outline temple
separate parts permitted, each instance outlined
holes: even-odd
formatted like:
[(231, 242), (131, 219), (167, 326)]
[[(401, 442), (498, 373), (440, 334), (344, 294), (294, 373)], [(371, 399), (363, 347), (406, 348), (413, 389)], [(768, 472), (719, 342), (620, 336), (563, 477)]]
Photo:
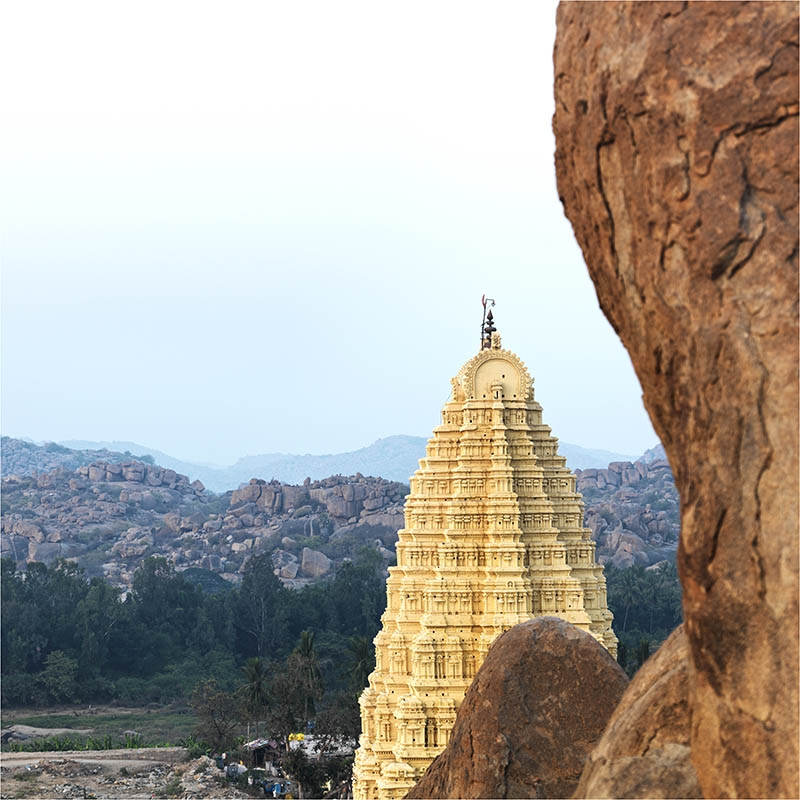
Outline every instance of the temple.
[(481, 348), (452, 381), (452, 392), (416, 473), (411, 478), (405, 509), (405, 528), (398, 532), (397, 563), (387, 580), (387, 607), (376, 640), (376, 667), (360, 699), (362, 731), (354, 765), (354, 798), (401, 798), (417, 781), (448, 742), (459, 705), (495, 637), (514, 625), (540, 615), (557, 616), (590, 633), (615, 656), (617, 640), (612, 630), (602, 567), (595, 562), (591, 531), (583, 526), (583, 502), (549, 427), (542, 423), (542, 408), (534, 399), (533, 382), (520, 358), (503, 348), (490, 313), (482, 328)]

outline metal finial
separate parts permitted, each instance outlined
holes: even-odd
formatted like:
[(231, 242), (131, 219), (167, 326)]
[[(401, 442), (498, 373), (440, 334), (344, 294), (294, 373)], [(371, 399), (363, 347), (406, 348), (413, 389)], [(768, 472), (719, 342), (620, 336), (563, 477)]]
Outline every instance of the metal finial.
[[(493, 298), (487, 298), (484, 293), (482, 297), (483, 315), (481, 330), (481, 349), (486, 349), (491, 347), (491, 336), (495, 329), (493, 325), (493, 316), (490, 308), (496, 304)], [(489, 310), (487, 316), (487, 307)]]

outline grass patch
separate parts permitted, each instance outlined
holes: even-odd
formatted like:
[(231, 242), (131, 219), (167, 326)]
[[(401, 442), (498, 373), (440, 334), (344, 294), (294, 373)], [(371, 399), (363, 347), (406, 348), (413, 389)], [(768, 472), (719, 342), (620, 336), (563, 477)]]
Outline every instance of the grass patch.
[(156, 795), (159, 797), (178, 797), (182, 792), (182, 786), (179, 778), (174, 778), (161, 789), (157, 791)]
[[(90, 740), (111, 740), (111, 748), (123, 748), (131, 745), (140, 747), (177, 745), (190, 737), (196, 725), (196, 719), (190, 709), (121, 709), (115, 712), (109, 709), (97, 714), (87, 714), (82, 706), (81, 712), (33, 713), (29, 710), (20, 709), (13, 712), (4, 712), (4, 725), (20, 724), (44, 728), (92, 729), (91, 734), (64, 734), (79, 743), (79, 750)], [(123, 733), (130, 729), (141, 735), (141, 739), (127, 742)]]

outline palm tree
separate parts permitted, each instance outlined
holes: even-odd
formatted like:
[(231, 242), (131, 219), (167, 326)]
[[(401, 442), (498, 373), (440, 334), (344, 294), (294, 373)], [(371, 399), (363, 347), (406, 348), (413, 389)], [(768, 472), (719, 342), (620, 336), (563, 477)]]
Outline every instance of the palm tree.
[(314, 633), (310, 631), (303, 631), (297, 646), (290, 657), (297, 675), (303, 695), (305, 720), (309, 720), (309, 714), (314, 714), (314, 701), (322, 696), (324, 688), (320, 667), (314, 645)]
[(631, 606), (635, 604), (640, 597), (640, 591), (639, 578), (634, 568), (629, 568), (622, 571), (619, 580), (618, 589), (621, 601), (625, 608), (625, 614), (623, 622), (623, 632), (626, 631), (628, 615)]
[(353, 636), (348, 641), (347, 645), (352, 659), (352, 663), (349, 672), (352, 684), (356, 692), (360, 692), (368, 683), (368, 677), (374, 668), (375, 658), (374, 644), (367, 636)]
[(242, 669), (244, 673), (246, 682), (244, 689), (244, 694), (247, 706), (255, 722), (256, 738), (259, 734), (258, 725), (261, 711), (266, 707), (268, 699), (268, 693), (267, 678), (262, 659), (253, 657), (248, 659)]

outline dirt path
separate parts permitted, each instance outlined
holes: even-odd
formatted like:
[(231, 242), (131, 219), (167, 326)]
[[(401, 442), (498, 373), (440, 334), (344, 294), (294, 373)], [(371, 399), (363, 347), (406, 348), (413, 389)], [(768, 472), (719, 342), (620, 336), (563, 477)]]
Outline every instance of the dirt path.
[(84, 764), (101, 764), (111, 769), (119, 769), (123, 767), (141, 769), (150, 764), (176, 764), (186, 758), (186, 749), (181, 747), (171, 747), (167, 748), (149, 748), (88, 751), (5, 752), (0, 753), (0, 768), (10, 768), (34, 764), (68, 761)]

